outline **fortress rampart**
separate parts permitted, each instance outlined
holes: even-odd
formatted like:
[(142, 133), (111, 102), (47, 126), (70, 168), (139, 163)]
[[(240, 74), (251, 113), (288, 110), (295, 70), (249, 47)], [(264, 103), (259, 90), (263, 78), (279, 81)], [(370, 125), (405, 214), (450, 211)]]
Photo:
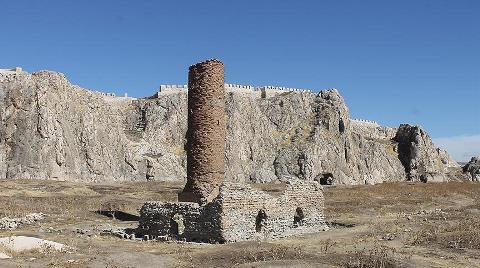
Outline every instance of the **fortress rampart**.
[(21, 67), (15, 67), (17, 68), (9, 69), (0, 69), (0, 82), (7, 82), (13, 80), (11, 79), (15, 79), (14, 77), (15, 75), (23, 73), (23, 71)]
[[(237, 84), (225, 83), (224, 85), (225, 91), (232, 91), (248, 93), (259, 93), (263, 97), (271, 96), (272, 95), (279, 94), (287, 92), (313, 92), (312, 90), (308, 89), (293, 88), (289, 87), (269, 86), (261, 86), (243, 85)], [(160, 85), (157, 95), (158, 98), (161, 95), (181, 92), (189, 90), (187, 85)]]
[(367, 120), (361, 119), (350, 119), (350, 123), (352, 128), (352, 131), (360, 134), (368, 138), (373, 139), (379, 140), (392, 139), (396, 134), (396, 129), (379, 125), (376, 121)]
[(380, 126), (376, 121), (360, 119), (355, 119), (351, 118), (350, 121), (357, 124), (368, 126)]
[(22, 68), (20, 67), (16, 67), (12, 69), (0, 69), (0, 74), (18, 74), (23, 72)]

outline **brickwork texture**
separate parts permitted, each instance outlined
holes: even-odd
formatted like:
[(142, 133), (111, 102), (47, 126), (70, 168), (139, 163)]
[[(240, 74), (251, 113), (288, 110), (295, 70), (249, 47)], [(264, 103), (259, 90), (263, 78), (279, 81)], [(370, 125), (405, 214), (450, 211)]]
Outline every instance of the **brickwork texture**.
[(217, 60), (209, 60), (193, 65), (189, 68), (188, 83), (188, 113), (187, 150), (187, 182), (183, 191), (179, 196), (179, 201), (194, 202), (203, 204), (208, 202), (218, 195), (219, 187), (224, 180), (225, 172), (225, 114), (224, 79), (224, 67), (222, 62)]

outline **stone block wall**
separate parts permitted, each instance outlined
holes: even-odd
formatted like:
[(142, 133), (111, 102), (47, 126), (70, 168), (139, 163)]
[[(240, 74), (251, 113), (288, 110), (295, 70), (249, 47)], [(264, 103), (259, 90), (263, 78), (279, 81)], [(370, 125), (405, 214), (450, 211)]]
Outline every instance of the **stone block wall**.
[(392, 128), (379, 125), (377, 122), (368, 120), (356, 119), (350, 119), (350, 124), (352, 131), (370, 139), (377, 140), (389, 140), (394, 138), (396, 134), (397, 130), (396, 128)]
[[(235, 84), (225, 83), (224, 86), (225, 92), (229, 92), (246, 93), (260, 96), (264, 98), (271, 97), (282, 93), (291, 92), (298, 92), (296, 93), (306, 92), (310, 93), (314, 91), (307, 89), (303, 89), (286, 87), (274, 86), (256, 86)], [(188, 91), (190, 86), (186, 85), (160, 85), (159, 90), (155, 96), (158, 98), (164, 95)]]
[(326, 229), (324, 217), (324, 204), (323, 189), (321, 185), (314, 181), (307, 181), (293, 180), (287, 183), (285, 192), (279, 196), (275, 196), (267, 192), (256, 189), (247, 184), (228, 182), (221, 187), (219, 198), (222, 205), (222, 220), (223, 238), (229, 242), (256, 239), (273, 239), (298, 234), (310, 233), (322, 231)]
[(143, 235), (147, 235), (151, 238), (160, 237), (167, 237), (171, 239), (198, 242), (210, 242), (223, 241), (221, 234), (220, 221), (220, 212), (218, 203), (211, 203), (205, 206), (200, 206), (199, 204), (191, 202), (180, 202), (176, 203), (168, 202), (147, 202), (142, 207), (140, 211), (140, 219), (137, 234)]
[(146, 202), (140, 211), (140, 224), (138, 232), (151, 237), (164, 236), (174, 239), (190, 241), (217, 242), (233, 242), (238, 241), (272, 239), (294, 235), (319, 232), (327, 229), (324, 217), (324, 205), (323, 188), (318, 182), (310, 181), (292, 180), (286, 184), (285, 191), (280, 194), (274, 194), (255, 188), (248, 184), (229, 182), (222, 184), (218, 197), (208, 204), (202, 205), (195, 203), (180, 203)]

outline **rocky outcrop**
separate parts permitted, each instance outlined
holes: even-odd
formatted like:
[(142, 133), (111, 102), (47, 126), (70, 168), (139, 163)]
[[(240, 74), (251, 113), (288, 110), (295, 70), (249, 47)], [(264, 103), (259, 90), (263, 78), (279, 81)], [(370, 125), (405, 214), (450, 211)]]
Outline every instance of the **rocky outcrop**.
[(398, 129), (394, 139), (398, 144), (398, 148), (399, 158), (403, 165), (404, 165), (408, 180), (425, 182), (430, 181), (448, 181), (450, 176), (449, 168), (458, 168), (459, 166), (445, 151), (435, 147), (430, 137), (424, 130), (417, 126), (413, 126), (406, 124), (402, 124)]
[(470, 180), (478, 182), (480, 181), (480, 156), (476, 156), (478, 157), (472, 157), (470, 161), (463, 167), (463, 172), (468, 176)]
[[(100, 182), (105, 181), (168, 180), (186, 180), (186, 156), (185, 151), (187, 123), (187, 91), (159, 94), (157, 98), (139, 99), (107, 96), (72, 85), (59, 73), (44, 71), (36, 73), (0, 75), (0, 178), (53, 179)], [(276, 182), (294, 178), (323, 181), (333, 184), (370, 184), (388, 181), (400, 181), (408, 178), (421, 179), (423, 173), (430, 180), (449, 180), (448, 155), (437, 150), (426, 133), (418, 127), (401, 126), (399, 130), (356, 121), (350, 119), (347, 106), (337, 90), (327, 90), (319, 92), (283, 92), (262, 96), (258, 91), (244, 92), (227, 90), (225, 94), (227, 120), (226, 137), (226, 179), (233, 181)]]

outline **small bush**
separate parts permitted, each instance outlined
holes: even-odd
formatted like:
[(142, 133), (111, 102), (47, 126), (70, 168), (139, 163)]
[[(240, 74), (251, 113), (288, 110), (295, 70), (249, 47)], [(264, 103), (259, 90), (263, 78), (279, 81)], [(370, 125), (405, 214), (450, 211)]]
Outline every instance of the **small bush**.
[(394, 268), (400, 266), (396, 265), (393, 257), (394, 253), (394, 250), (383, 246), (377, 246), (372, 249), (368, 251), (364, 249), (365, 250), (358, 250), (352, 253), (349, 259), (343, 266), (349, 268)]
[(453, 224), (428, 226), (419, 231), (414, 234), (412, 244), (417, 245), (428, 245), (433, 243), (438, 244), (446, 248), (465, 249), (480, 249), (480, 230), (478, 226), (480, 226), (480, 220), (476, 219), (465, 219), (461, 221)]

